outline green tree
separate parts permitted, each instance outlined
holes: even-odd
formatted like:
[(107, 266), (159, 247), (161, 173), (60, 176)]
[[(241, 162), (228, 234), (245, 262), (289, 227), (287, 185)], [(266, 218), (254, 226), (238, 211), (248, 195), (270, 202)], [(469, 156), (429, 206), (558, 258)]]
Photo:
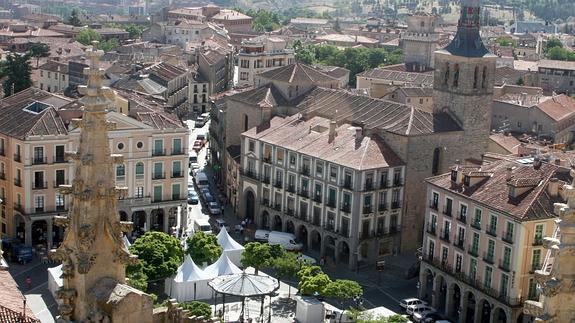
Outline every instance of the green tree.
[(204, 302), (196, 301), (192, 301), (188, 302), (180, 303), (180, 306), (185, 310), (191, 311), (190, 312), (190, 314), (194, 316), (201, 316), (207, 319), (211, 318), (211, 309), (210, 305)]
[(33, 43), (29, 45), (28, 50), (28, 54), (32, 57), (36, 58), (36, 68), (38, 68), (39, 60), (42, 57), (49, 57), (50, 53), (50, 48), (47, 44), (43, 43)]
[[(141, 236), (130, 246), (130, 250), (133, 254), (137, 255), (143, 267), (143, 273), (151, 280), (156, 280), (168, 277), (174, 274), (181, 263), (183, 258), (183, 251), (180, 242), (174, 237), (162, 232), (148, 232)], [(130, 268), (131, 271), (136, 269)]]
[(128, 279), (128, 285), (137, 289), (146, 292), (148, 284), (147, 282), (148, 278), (144, 272), (144, 268), (141, 262), (139, 262), (135, 265), (129, 266), (126, 269), (126, 276)]
[(298, 289), (299, 287), (299, 292), (303, 295), (313, 295), (317, 294), (322, 295), (326, 287), (331, 281), (328, 275), (323, 272), (319, 266), (304, 266), (298, 271), (297, 276), (299, 280)]
[(255, 270), (255, 274), (258, 275), (259, 270), (265, 267), (269, 264), (270, 259), (272, 258), (270, 249), (270, 245), (266, 243), (255, 242), (251, 242), (244, 245), (245, 249), (242, 254), (241, 259), (242, 266), (247, 267), (253, 267)]
[(144, 28), (143, 26), (133, 24), (129, 24), (123, 29), (126, 31), (130, 34), (130, 38), (134, 39), (136, 38), (140, 38), (143, 32)]
[[(286, 279), (290, 279), (295, 278), (302, 265), (298, 258), (298, 254), (285, 252), (283, 256), (272, 258), (271, 266), (275, 271), (276, 275), (279, 280)], [(291, 285), (288, 284), (288, 299), (291, 295)]]
[(338, 279), (329, 283), (323, 291), (323, 295), (334, 299), (338, 301), (342, 306), (346, 302), (352, 300), (352, 299), (361, 297), (363, 294), (363, 289), (357, 282), (349, 280), (342, 279)]
[(212, 234), (206, 234), (202, 231), (198, 231), (192, 236), (187, 239), (187, 248), (186, 253), (189, 254), (196, 264), (201, 264), (206, 263), (211, 264), (219, 258), (223, 251), (222, 247), (218, 244), (217, 237)]
[(104, 51), (104, 52), (108, 52), (120, 46), (118, 39), (112, 38), (111, 39), (99, 42), (98, 47), (98, 49), (100, 49)]
[(4, 96), (8, 96), (17, 93), (31, 86), (32, 86), (31, 73), (32, 68), (29, 61), (30, 57), (28, 54), (22, 55), (14, 53), (10, 53), (7, 57), (6, 61), (2, 63), (1, 75), (6, 78), (3, 83)]
[(77, 9), (73, 9), (70, 14), (69, 18), (68, 19), (68, 24), (74, 26), (81, 26), (82, 24), (79, 18), (79, 13)]
[(561, 41), (557, 38), (549, 38), (547, 42), (545, 48), (545, 52), (547, 52), (553, 48), (563, 48), (563, 45)]
[(86, 28), (78, 33), (75, 38), (76, 40), (84, 45), (90, 45), (94, 41), (100, 41), (102, 38), (100, 34), (94, 30), (90, 28)]
[(523, 78), (519, 78), (516, 82), (516, 85), (522, 86), (524, 85), (524, 81)]

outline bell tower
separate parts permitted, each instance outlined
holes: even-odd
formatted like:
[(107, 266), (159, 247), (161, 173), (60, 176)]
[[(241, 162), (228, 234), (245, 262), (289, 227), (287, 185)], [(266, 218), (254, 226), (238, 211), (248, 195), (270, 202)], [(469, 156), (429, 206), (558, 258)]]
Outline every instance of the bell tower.
[(461, 0), (460, 16), (456, 35), (449, 45), (442, 49), (435, 52), (434, 93), (434, 113), (447, 112), (459, 125), (464, 130), (466, 145), (471, 149), (469, 157), (478, 158), (486, 151), (489, 137), (496, 57), (484, 45), (480, 36), (480, 0)]

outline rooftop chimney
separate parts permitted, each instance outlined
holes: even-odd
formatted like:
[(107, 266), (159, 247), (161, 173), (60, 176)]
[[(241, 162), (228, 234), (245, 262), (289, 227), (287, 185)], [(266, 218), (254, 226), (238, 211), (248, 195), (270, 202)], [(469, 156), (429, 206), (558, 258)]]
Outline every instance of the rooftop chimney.
[(542, 163), (540, 158), (539, 156), (535, 156), (534, 159), (533, 165), (534, 169), (538, 169), (540, 168)]
[(559, 186), (560, 184), (558, 179), (556, 178), (551, 178), (548, 183), (547, 190), (548, 194), (554, 197), (558, 195), (559, 193)]
[(337, 123), (335, 121), (331, 121), (329, 127), (329, 137), (328, 142), (331, 143), (333, 142), (337, 134), (336, 131), (336, 127)]
[(355, 143), (356, 149), (359, 148), (363, 139), (362, 127), (356, 127), (355, 130)]
[(512, 173), (513, 167), (509, 166), (506, 169), (506, 181), (507, 181), (511, 180), (512, 176)]

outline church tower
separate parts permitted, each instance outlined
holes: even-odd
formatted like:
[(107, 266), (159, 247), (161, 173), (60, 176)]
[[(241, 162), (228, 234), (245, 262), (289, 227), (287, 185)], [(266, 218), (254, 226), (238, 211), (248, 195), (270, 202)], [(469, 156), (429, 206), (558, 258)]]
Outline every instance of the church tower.
[(419, 12), (414, 14), (407, 16), (407, 28), (406, 32), (402, 34), (402, 39), (404, 55), (404, 59), (407, 70), (418, 72), (428, 70), (434, 67), (434, 53), (437, 47), (439, 35), (435, 30), (437, 16), (428, 14), (423, 12)]
[(481, 154), (486, 151), (490, 132), (491, 111), (496, 61), (496, 57), (484, 45), (480, 36), (480, 0), (461, 0), (461, 11), (456, 35), (449, 45), (442, 49), (435, 52), (434, 91), (434, 113), (447, 112), (459, 125), (465, 133), (465, 144), (469, 149), (470, 154), (467, 158), (481, 158)]
[(79, 101), (85, 106), (82, 120), (72, 120), (82, 129), (77, 152), (67, 153), (67, 157), (75, 161), (75, 177), (72, 185), (60, 185), (60, 191), (71, 198), (70, 213), (64, 217), (55, 217), (55, 222), (66, 228), (64, 239), (59, 249), (50, 251), (52, 258), (62, 261), (62, 272), (63, 286), (57, 293), (62, 302), (59, 306), (59, 322), (138, 322), (147, 323), (152, 321), (152, 302), (149, 296), (125, 284), (125, 266), (135, 262), (137, 258), (131, 255), (123, 242), (122, 233), (131, 230), (131, 222), (120, 222), (117, 207), (117, 199), (126, 189), (116, 187), (113, 164), (122, 162), (122, 155), (110, 155), (108, 132), (114, 125), (106, 121), (107, 106), (114, 100), (114, 92), (110, 89), (102, 86), (103, 69), (99, 68), (99, 57), (104, 54), (101, 50), (89, 49), (86, 54), (90, 61), (90, 67), (83, 70), (88, 77), (87, 86), (79, 86), (79, 92), (84, 95)]

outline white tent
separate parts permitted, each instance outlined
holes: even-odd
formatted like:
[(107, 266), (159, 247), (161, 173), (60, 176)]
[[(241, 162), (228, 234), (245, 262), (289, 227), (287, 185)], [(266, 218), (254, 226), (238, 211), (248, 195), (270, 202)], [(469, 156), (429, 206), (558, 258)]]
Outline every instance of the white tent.
[(241, 273), (243, 271), (234, 264), (231, 261), (225, 253), (222, 253), (219, 259), (214, 263), (204, 269), (204, 271), (209, 278), (212, 279), (219, 276), (233, 274)]
[(58, 266), (50, 268), (48, 268), (48, 286), (49, 290), (54, 297), (56, 299), (57, 299), (56, 294), (58, 290), (62, 285), (63, 287), (63, 279), (61, 278), (62, 272), (62, 265), (58, 265)]
[(197, 266), (189, 255), (186, 255), (183, 264), (178, 269), (176, 275), (172, 278), (165, 279), (165, 291), (170, 297), (182, 302), (200, 299), (208, 299), (212, 297), (212, 291), (207, 283), (212, 279), (208, 275)]
[(218, 233), (217, 238), (219, 244), (223, 249), (223, 253), (226, 254), (229, 259), (237, 266), (241, 266), (241, 256), (245, 248), (231, 237), (230, 236), (225, 228), (226, 227), (222, 227), (220, 232)]

